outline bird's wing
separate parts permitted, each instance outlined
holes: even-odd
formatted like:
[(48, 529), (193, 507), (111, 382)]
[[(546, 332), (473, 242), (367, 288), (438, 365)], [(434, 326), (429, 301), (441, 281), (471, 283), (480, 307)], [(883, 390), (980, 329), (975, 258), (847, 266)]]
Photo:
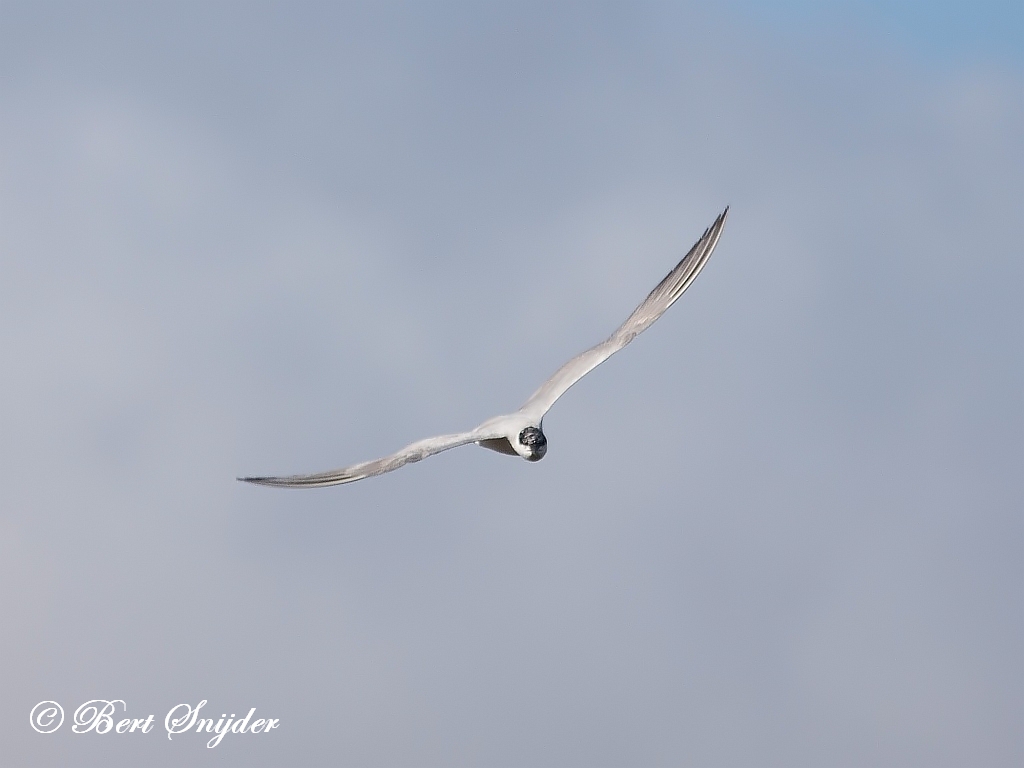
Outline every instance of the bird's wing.
[(608, 339), (568, 361), (536, 391), (520, 409), (521, 413), (527, 414), (537, 421), (547, 412), (557, 399), (585, 375), (626, 345), (640, 333), (651, 325), (678, 299), (702, 269), (713, 251), (721, 234), (728, 212), (726, 208), (670, 273), (660, 282), (628, 318)]
[(389, 456), (340, 469), (313, 474), (276, 477), (245, 477), (237, 479), (247, 482), (269, 486), (296, 488), (322, 487), (351, 482), (391, 471), (443, 451), (480, 440), (493, 438), (499, 435), (477, 429), (470, 432), (433, 437), (415, 442)]

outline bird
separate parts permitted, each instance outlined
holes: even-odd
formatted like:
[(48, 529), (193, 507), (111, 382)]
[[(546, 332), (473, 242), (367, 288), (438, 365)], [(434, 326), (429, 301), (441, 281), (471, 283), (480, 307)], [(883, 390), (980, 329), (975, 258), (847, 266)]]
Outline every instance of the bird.
[(542, 425), (545, 414), (567, 390), (593, 369), (630, 343), (634, 338), (653, 324), (685, 291), (703, 268), (717, 245), (729, 210), (727, 206), (689, 251), (614, 333), (604, 341), (569, 360), (541, 385), (516, 412), (491, 418), (469, 431), (432, 437), (412, 443), (389, 456), (330, 471), (300, 475), (239, 477), (239, 481), (266, 486), (290, 488), (314, 488), (348, 483), (390, 472), (438, 453), (471, 443), (501, 453), (520, 457), (530, 462), (540, 461), (547, 454), (547, 441)]

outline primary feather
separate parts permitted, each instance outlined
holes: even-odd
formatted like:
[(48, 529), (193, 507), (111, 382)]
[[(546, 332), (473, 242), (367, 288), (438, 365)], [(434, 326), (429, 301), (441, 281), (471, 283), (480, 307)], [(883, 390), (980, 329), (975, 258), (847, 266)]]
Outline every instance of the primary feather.
[(539, 388), (519, 410), (539, 420), (549, 410), (556, 400), (585, 375), (624, 347), (640, 333), (652, 325), (682, 294), (703, 268), (714, 249), (722, 232), (728, 212), (727, 207), (691, 249), (616, 331), (606, 340), (568, 361)]

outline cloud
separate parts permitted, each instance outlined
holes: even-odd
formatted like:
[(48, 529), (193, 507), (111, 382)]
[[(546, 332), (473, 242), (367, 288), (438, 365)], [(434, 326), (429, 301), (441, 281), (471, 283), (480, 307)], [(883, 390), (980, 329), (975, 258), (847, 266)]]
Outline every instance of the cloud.
[[(1024, 111), (1018, 70), (990, 61), (936, 67), (862, 30), (830, 49), (799, 28), (780, 42), (744, 10), (506, 6), (500, 8), (298, 9), (225, 5), (52, 14), (17, 7), (0, 48), (9, 77), (0, 96), (0, 343), (4, 349), (0, 537), (2, 563), (4, 740), (22, 763), (180, 764), (205, 750), (197, 741), (37, 734), (18, 724), (36, 701), (125, 698), (132, 716), (161, 715), (182, 701), (281, 718), (281, 729), (260, 740), (226, 740), (217, 751), (245, 764), (489, 764), (836, 763), (1018, 764), (1020, 756), (1020, 491), (1022, 358), (1019, 352)], [(733, 212), (717, 253), (690, 291), (655, 327), (573, 389), (548, 415), (549, 457), (535, 466), (467, 448), (346, 488), (295, 494), (239, 486), (236, 474), (318, 470), (380, 455), (416, 438), (465, 427), (518, 404), (565, 359), (609, 334), (728, 202)]]

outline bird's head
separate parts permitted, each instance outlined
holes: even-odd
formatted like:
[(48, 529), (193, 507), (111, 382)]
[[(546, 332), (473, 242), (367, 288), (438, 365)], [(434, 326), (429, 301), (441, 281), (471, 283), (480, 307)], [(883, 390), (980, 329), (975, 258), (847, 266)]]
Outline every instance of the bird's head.
[(538, 427), (528, 426), (519, 433), (515, 447), (516, 452), (525, 459), (532, 462), (538, 461), (545, 456), (547, 449), (547, 441), (545, 435)]

